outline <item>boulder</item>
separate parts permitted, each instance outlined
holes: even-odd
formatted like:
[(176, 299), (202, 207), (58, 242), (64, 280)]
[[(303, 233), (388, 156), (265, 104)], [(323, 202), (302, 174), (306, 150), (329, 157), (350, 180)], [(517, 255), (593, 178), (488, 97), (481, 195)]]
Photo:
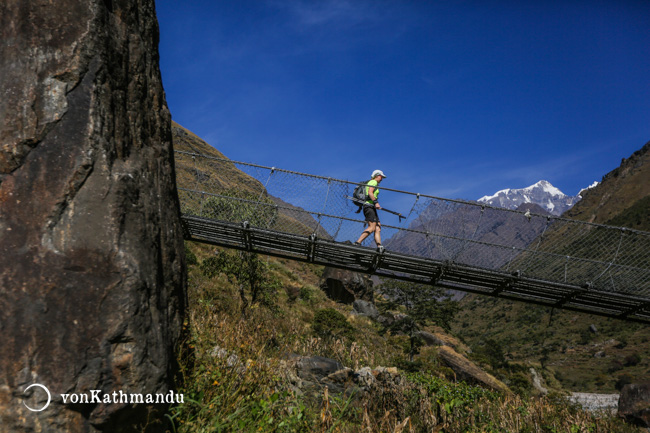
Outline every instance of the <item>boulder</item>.
[(326, 294), (330, 298), (338, 302), (346, 304), (351, 304), (358, 299), (370, 302), (374, 302), (374, 297), (373, 282), (369, 276), (361, 273), (329, 267), (326, 267), (320, 280), (319, 286)]
[(458, 353), (450, 347), (446, 346), (441, 346), (438, 353), (441, 360), (453, 370), (457, 378), (467, 382), (482, 385), (494, 390), (509, 393), (511, 392), (505, 384), (481, 369), (468, 359)]
[[(105, 397), (121, 391), (127, 394), (167, 394), (174, 389), (175, 360), (185, 305), (184, 248), (175, 183), (170, 115), (166, 105), (158, 63), (158, 28), (153, 0), (61, 0), (54, 2), (30, 0), (5, 0), (0, 7), (0, 78), (0, 312), (0, 430), (49, 432), (140, 431), (147, 420), (163, 419), (164, 404), (133, 404), (111, 399), (91, 404), (71, 404), (61, 394), (83, 396), (95, 391)], [(147, 430), (165, 430), (161, 424), (152, 423)]]
[(394, 313), (390, 311), (386, 311), (378, 316), (376, 320), (378, 323), (387, 328), (394, 324), (394, 323), (407, 317), (407, 315), (400, 313)]
[(293, 355), (282, 369), (282, 374), (296, 393), (317, 399), (322, 396), (324, 388), (327, 387), (330, 394), (348, 397), (354, 396), (355, 398), (366, 392), (377, 391), (387, 392), (402, 386), (404, 381), (395, 367), (377, 367), (373, 369), (369, 367), (364, 367), (356, 371), (344, 366), (336, 360), (318, 356), (306, 357)]
[(296, 364), (297, 376), (304, 380), (318, 381), (344, 368), (340, 362), (328, 358), (317, 356), (313, 357), (302, 357), (297, 360)]
[(618, 404), (618, 415), (625, 418), (627, 422), (643, 427), (650, 428), (650, 382), (646, 382), (639, 384), (627, 384), (622, 388)]
[(359, 314), (370, 318), (376, 320), (379, 316), (379, 312), (374, 304), (370, 302), (364, 300), (358, 299), (353, 302), (353, 308), (355, 312)]

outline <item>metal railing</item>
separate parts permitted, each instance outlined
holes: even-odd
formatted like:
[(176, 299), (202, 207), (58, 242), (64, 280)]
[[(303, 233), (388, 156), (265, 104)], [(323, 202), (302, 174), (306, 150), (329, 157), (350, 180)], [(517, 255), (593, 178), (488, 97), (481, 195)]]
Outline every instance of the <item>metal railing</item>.
[[(524, 278), (634, 298), (638, 307), (650, 299), (650, 233), (641, 231), (584, 222), (553, 216), (508, 210), (474, 202), (450, 199), (381, 187), (380, 202), (394, 204), (403, 210), (404, 221), (388, 214), (381, 214), (383, 243), (388, 252), (441, 263), (498, 272)], [(189, 152), (175, 151), (178, 185), (183, 216), (231, 224), (246, 223), (249, 228), (336, 243), (356, 240), (364, 228), (363, 214), (357, 213), (358, 206), (349, 198), (358, 183), (214, 157)], [(572, 302), (573, 297), (563, 294), (563, 302)], [(372, 236), (365, 241), (364, 246), (372, 246)]]

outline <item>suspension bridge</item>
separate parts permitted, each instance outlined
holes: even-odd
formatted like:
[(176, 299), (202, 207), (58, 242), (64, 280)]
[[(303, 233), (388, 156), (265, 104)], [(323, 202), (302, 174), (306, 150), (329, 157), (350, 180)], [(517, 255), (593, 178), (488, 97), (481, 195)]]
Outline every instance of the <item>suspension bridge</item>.
[(177, 150), (175, 156), (177, 179), (185, 238), (193, 241), (420, 283), (430, 284), (450, 289), (650, 324), (650, 233), (572, 220), (554, 216), (497, 208), (474, 202), (448, 199), (381, 187), (382, 202), (388, 197), (405, 210), (400, 218), (381, 213), (383, 250), (376, 250), (371, 236), (360, 246), (352, 245), (364, 228), (363, 214), (356, 213), (358, 206), (349, 198), (359, 183), (230, 160), (225, 158)]

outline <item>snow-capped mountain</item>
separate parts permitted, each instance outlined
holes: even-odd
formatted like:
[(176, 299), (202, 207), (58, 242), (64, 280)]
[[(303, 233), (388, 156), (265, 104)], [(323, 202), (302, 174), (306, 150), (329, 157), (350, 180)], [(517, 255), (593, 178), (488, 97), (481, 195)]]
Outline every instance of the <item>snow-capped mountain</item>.
[(533, 203), (538, 205), (545, 209), (550, 213), (558, 216), (570, 208), (582, 198), (580, 195), (574, 196), (568, 196), (544, 179), (526, 188), (516, 189), (506, 189), (499, 191), (491, 196), (484, 196), (477, 201), (493, 206), (511, 209), (516, 209), (521, 205), (525, 203)]

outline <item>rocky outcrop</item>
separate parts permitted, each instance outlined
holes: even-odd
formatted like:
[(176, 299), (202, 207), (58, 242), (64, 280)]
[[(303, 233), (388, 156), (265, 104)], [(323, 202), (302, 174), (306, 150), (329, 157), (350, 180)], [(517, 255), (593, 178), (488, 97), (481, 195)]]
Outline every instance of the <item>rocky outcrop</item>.
[(485, 372), (473, 363), (450, 347), (445, 346), (441, 346), (438, 353), (441, 360), (453, 370), (458, 379), (488, 387), (494, 390), (506, 392), (510, 392), (509, 388), (503, 383), (489, 374)]
[(548, 393), (548, 389), (542, 385), (542, 377), (540, 376), (535, 368), (531, 367), (532, 368), (529, 368), (530, 375), (532, 379), (532, 383), (535, 390), (541, 395), (547, 395)]
[(0, 150), (0, 345), (0, 431), (78, 432), (103, 431), (140, 431), (146, 421), (159, 419), (166, 405), (132, 404), (110, 398), (87, 404), (73, 404), (61, 394), (112, 396), (113, 392), (153, 394), (173, 391), (174, 349), (180, 334), (185, 299), (183, 249), (171, 145), (171, 119), (166, 105), (158, 64), (158, 30), (153, 0), (60, 0), (53, 3), (31, 0), (5, 0), (0, 7)]
[(326, 293), (328, 297), (338, 302), (350, 304), (359, 299), (373, 303), (374, 298), (373, 283), (369, 276), (356, 272), (329, 267), (326, 267), (320, 280), (320, 288)]
[(569, 400), (582, 406), (585, 410), (593, 412), (605, 412), (611, 414), (615, 414), (618, 406), (619, 394), (607, 394), (587, 393), (573, 392), (568, 396)]
[(312, 357), (304, 356), (294, 356), (285, 365), (283, 373), (294, 392), (313, 398), (317, 398), (322, 395), (325, 388), (332, 394), (343, 395), (356, 398), (366, 393), (377, 391), (395, 390), (403, 385), (404, 381), (395, 367), (378, 367), (374, 368), (366, 367), (355, 370), (344, 366), (335, 360), (317, 356)]
[(650, 382), (646, 382), (641, 384), (629, 384), (624, 386), (621, 391), (618, 404), (618, 414), (629, 422), (643, 427), (650, 428)]

